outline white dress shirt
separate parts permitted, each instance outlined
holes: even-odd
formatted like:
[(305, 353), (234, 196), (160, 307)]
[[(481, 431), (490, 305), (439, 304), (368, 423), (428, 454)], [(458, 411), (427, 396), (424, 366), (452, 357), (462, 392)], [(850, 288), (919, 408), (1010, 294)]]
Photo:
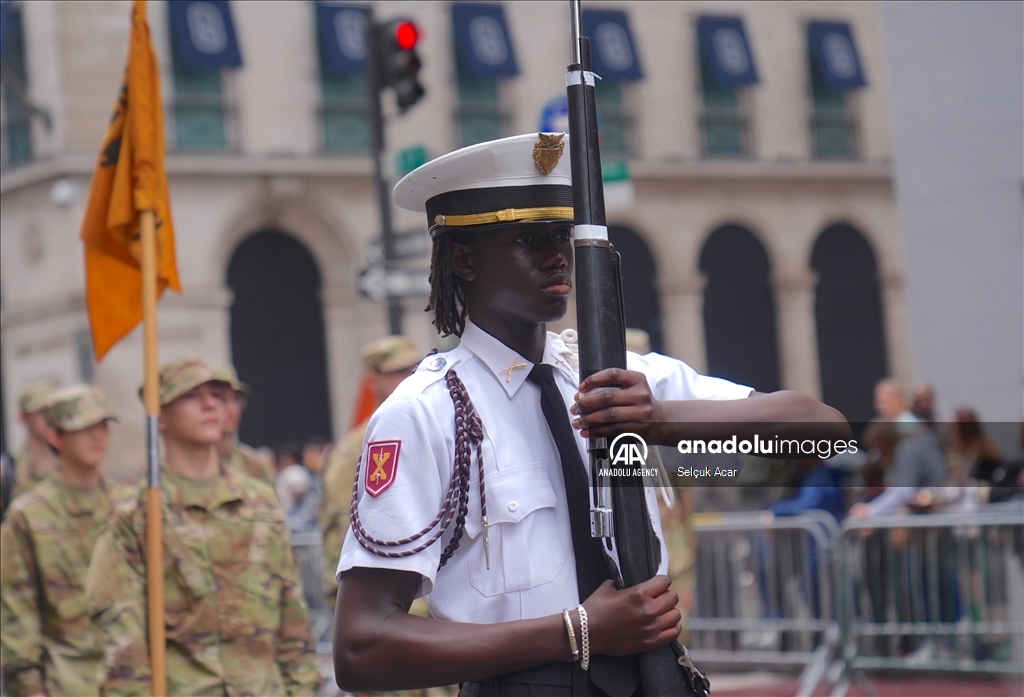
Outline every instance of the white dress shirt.
[[(401, 540), (427, 526), (440, 509), (451, 478), (455, 448), (454, 404), (443, 376), (452, 368), (458, 374), (484, 426), (482, 448), (489, 529), (490, 569), (486, 562), (482, 531), (477, 464), (474, 450), (468, 513), (461, 545), (444, 567), (438, 569), (441, 553), (451, 538), (455, 524), (432, 546), (408, 557), (386, 558), (364, 550), (350, 529), (345, 540), (337, 573), (356, 567), (383, 568), (415, 572), (422, 577), (421, 590), (434, 617), (453, 621), (489, 623), (547, 616), (579, 603), (569, 518), (560, 459), (540, 404), (540, 388), (526, 380), (533, 364), (468, 320), (459, 346), (450, 352), (427, 357), (372, 416), (366, 434), (357, 492), (359, 517), (368, 534), (383, 540)], [(658, 400), (737, 399), (748, 397), (752, 389), (717, 378), (702, 376), (681, 361), (653, 353), (644, 356), (628, 353), (627, 368), (644, 373)], [(573, 404), (579, 381), (575, 347), (549, 331), (542, 362), (551, 365), (567, 409)], [(391, 485), (374, 497), (366, 492), (368, 443), (402, 441)], [(647, 498), (656, 532), (662, 538), (658, 508), (651, 489)], [(585, 441), (574, 428), (583, 463), (589, 462)], [(414, 549), (429, 536), (403, 546), (388, 548), (390, 552)], [(667, 552), (663, 541), (659, 574), (667, 571)]]

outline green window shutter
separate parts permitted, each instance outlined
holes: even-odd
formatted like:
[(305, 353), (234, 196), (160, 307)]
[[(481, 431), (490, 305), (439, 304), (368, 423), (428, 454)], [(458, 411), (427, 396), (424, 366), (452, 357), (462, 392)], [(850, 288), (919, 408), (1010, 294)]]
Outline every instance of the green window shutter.
[(31, 161), (34, 155), (32, 142), (30, 112), (27, 101), (28, 77), (25, 56), (25, 41), (21, 10), (14, 10), (8, 16), (7, 35), (2, 59), (5, 72), (9, 71), (12, 80), (5, 80), (3, 92), (5, 110), (3, 133), (5, 149), (5, 164), (16, 165)]
[(720, 86), (715, 83), (712, 73), (710, 47), (706, 45), (701, 33), (697, 31), (698, 37), (702, 105), (701, 128), (703, 143), (703, 154), (710, 158), (735, 158), (748, 156), (747, 119), (741, 107), (738, 88), (734, 86)]

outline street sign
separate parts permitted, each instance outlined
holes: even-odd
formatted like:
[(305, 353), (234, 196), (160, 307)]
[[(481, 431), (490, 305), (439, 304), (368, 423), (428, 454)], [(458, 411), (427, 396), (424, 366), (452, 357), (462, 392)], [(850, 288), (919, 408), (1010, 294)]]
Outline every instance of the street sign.
[[(432, 241), (426, 230), (422, 228), (394, 233), (394, 247), (395, 259), (408, 259), (421, 258), (429, 256), (432, 248)], [(368, 245), (368, 256), (372, 262), (377, 262), (383, 260), (383, 242), (379, 237), (370, 241)]]
[(428, 297), (430, 293), (429, 268), (414, 268), (386, 269), (378, 264), (371, 264), (358, 275), (357, 286), (361, 294), (370, 299), (378, 302), (393, 298)]
[(539, 121), (539, 131), (548, 133), (555, 132), (568, 132), (568, 107), (567, 98), (564, 94), (550, 100), (543, 108)]
[(396, 168), (399, 176), (403, 176), (429, 161), (428, 154), (424, 145), (416, 145), (405, 149), (398, 152), (396, 156)]

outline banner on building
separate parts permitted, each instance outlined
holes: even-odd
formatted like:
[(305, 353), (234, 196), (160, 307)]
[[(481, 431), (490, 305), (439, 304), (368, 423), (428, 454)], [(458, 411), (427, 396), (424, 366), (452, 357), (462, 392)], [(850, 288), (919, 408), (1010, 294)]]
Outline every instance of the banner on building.
[(866, 86), (866, 82), (856, 48), (851, 27), (848, 23), (828, 22), (811, 22), (808, 26), (808, 37), (810, 42), (813, 66), (818, 78), (832, 89), (842, 90)]
[(700, 47), (705, 59), (710, 66), (711, 78), (716, 86), (727, 87), (758, 83), (759, 79), (754, 60), (741, 18), (735, 17), (701, 16), (698, 21), (698, 32)]
[(583, 33), (590, 38), (594, 71), (605, 80), (630, 81), (642, 79), (643, 74), (639, 57), (630, 27), (627, 14), (623, 11), (601, 10), (583, 10)]
[(519, 71), (513, 46), (502, 6), (493, 4), (454, 3), (452, 7), (455, 36), (460, 67), (464, 74), (475, 77), (496, 77), (517, 75)]
[(242, 62), (230, 7), (228, 0), (168, 0), (169, 16), (175, 63), (182, 68), (198, 69), (241, 66)]
[(364, 72), (368, 43), (366, 17), (362, 7), (321, 1), (316, 2), (316, 14), (320, 45), (325, 61), (325, 67), (331, 73), (341, 75)]

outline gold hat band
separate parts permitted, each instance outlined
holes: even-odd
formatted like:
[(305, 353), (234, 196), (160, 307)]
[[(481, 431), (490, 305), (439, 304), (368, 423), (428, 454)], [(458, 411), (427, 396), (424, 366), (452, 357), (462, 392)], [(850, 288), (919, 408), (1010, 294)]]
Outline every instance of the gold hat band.
[(490, 212), (466, 215), (435, 215), (434, 220), (435, 225), (455, 227), (522, 221), (560, 219), (573, 219), (573, 207), (562, 207), (552, 206), (548, 207), (526, 208), (518, 209), (513, 208)]

